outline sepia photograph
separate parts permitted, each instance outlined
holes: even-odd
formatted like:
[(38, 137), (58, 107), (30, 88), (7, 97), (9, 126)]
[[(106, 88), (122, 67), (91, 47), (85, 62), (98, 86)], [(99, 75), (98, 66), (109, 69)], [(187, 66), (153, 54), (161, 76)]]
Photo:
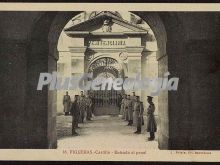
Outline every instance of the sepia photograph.
[[(109, 10), (98, 10), (102, 8), (70, 10), (55, 9), (29, 10), (0, 10), (0, 74), (1, 82), (0, 89), (1, 93), (0, 106), (0, 151), (8, 156), (0, 156), (0, 159), (18, 159), (12, 157), (23, 153), (22, 160), (26, 152), (32, 155), (26, 159), (95, 160), (134, 160), (147, 161), (156, 159), (171, 160), (179, 159), (191, 161), (200, 159), (219, 160), (220, 138), (220, 129), (219, 125), (220, 109), (219, 93), (220, 89), (220, 15), (219, 8), (215, 11), (150, 11), (136, 8), (129, 10), (122, 9), (117, 11), (109, 5)], [(166, 158), (162, 156), (165, 151), (168, 155)], [(39, 151), (40, 156), (36, 156)], [(47, 153), (52, 155), (47, 157)]]

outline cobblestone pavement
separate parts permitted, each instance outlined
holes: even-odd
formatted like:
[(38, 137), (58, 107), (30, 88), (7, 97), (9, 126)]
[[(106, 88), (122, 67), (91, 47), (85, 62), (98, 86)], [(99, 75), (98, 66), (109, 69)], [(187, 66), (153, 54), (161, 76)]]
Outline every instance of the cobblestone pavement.
[(143, 149), (158, 149), (158, 145), (157, 141), (148, 141), (147, 138), (149, 136), (146, 130), (146, 126), (147, 125), (143, 126), (142, 133), (138, 135), (133, 133), (137, 128), (133, 126), (126, 126), (127, 122), (123, 121), (120, 117), (116, 116), (96, 116), (92, 118), (92, 121), (87, 121), (84, 123), (79, 125), (80, 128), (76, 130), (79, 134), (79, 136), (71, 136), (71, 120), (72, 120), (71, 116), (66, 116), (62, 115), (57, 117), (57, 126), (58, 144), (58, 148), (76, 148), (80, 149), (95, 148), (93, 147), (99, 148), (114, 147), (118, 148)]

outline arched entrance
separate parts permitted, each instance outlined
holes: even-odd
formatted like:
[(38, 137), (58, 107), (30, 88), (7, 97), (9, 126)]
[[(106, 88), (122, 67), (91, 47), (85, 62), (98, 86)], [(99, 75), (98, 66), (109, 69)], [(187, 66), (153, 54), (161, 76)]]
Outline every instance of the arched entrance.
[[(104, 90), (93, 91), (93, 90), (88, 91), (88, 93), (91, 97), (95, 106), (94, 113), (94, 115), (118, 115), (119, 113), (119, 94), (122, 95), (122, 91), (117, 91), (113, 89), (109, 90), (108, 90), (106, 85), (106, 89)], [(89, 73), (93, 73), (93, 79), (97, 78), (98, 77), (111, 78), (114, 80), (115, 78), (122, 77), (120, 68), (118, 63), (115, 59), (108, 57), (101, 57), (90, 64), (88, 70)]]
[[(35, 77), (37, 83), (39, 75), (42, 71), (43, 67), (45, 71), (51, 72), (57, 69), (56, 63), (59, 56), (63, 56), (60, 54), (58, 54), (57, 47), (58, 41), (64, 27), (69, 20), (81, 12), (62, 12), (56, 13), (52, 12), (50, 13), (48, 12), (43, 15), (36, 21), (36, 25), (32, 33), (31, 42), (29, 49), (30, 58), (28, 58), (28, 63), (29, 69), (34, 64), (37, 59), (43, 61), (42, 56), (38, 56), (40, 54), (44, 55), (46, 63), (42, 63), (42, 67), (34, 68), (28, 70), (27, 75), (27, 81), (30, 82), (27, 88), (28, 89), (26, 95), (30, 96), (26, 104), (26, 109), (33, 109), (32, 102), (34, 101), (37, 105), (41, 105), (39, 109), (42, 109), (42, 113), (47, 112), (45, 115), (45, 121), (42, 122), (43, 118), (40, 123), (45, 123), (45, 126), (42, 127), (42, 132), (46, 132), (45, 137), (34, 139), (30, 137), (31, 141), (30, 143), (36, 140), (36, 146), (43, 148), (56, 148), (57, 141), (56, 132), (56, 108), (57, 102), (56, 95), (57, 95), (55, 91), (48, 91), (41, 93), (42, 97), (38, 97), (39, 99), (32, 94), (36, 89), (36, 84), (31, 83)], [(166, 32), (163, 22), (160, 17), (158, 13), (138, 12), (131, 12), (138, 15), (145, 21), (149, 24), (153, 31), (155, 35), (158, 42), (158, 49), (156, 52), (159, 63), (159, 76), (163, 76), (162, 74), (168, 70), (168, 66), (167, 64), (168, 60), (166, 50), (166, 45), (167, 41)], [(160, 131), (159, 138), (159, 146), (161, 149), (165, 149), (169, 147), (169, 130), (170, 126), (169, 122), (168, 103), (168, 94), (165, 92), (159, 96), (159, 116), (161, 116), (160, 122), (163, 127)], [(168, 25), (171, 19), (167, 14), (169, 20), (164, 17)], [(38, 47), (39, 43), (44, 43), (45, 47)], [(42, 98), (45, 98), (46, 101), (44, 105), (42, 105)], [(147, 58), (145, 58), (141, 61), (147, 62)], [(42, 147), (37, 145), (38, 140)], [(45, 144), (42, 144), (43, 139), (45, 140)], [(168, 46), (172, 46), (170, 41)], [(173, 47), (168, 47), (170, 51)], [(42, 34), (46, 34), (44, 38)], [(43, 25), (43, 29), (41, 26), (38, 25)], [(172, 38), (178, 38), (177, 36)], [(46, 107), (44, 110), (42, 107)], [(175, 33), (178, 34), (183, 34), (181, 33)]]
[[(67, 76), (81, 74), (87, 72), (93, 72), (93, 78), (100, 76), (116, 78), (121, 77), (136, 78), (139, 74), (141, 78), (150, 77), (154, 78), (158, 76), (158, 65), (156, 56), (162, 52), (158, 51), (157, 40), (155, 37), (154, 33), (146, 22), (139, 17), (129, 12), (125, 13), (122, 18), (112, 12), (102, 11), (92, 18), (85, 18), (86, 12), (79, 14), (71, 19), (64, 28), (59, 38), (57, 47), (59, 54), (58, 68), (64, 68), (61, 74)], [(95, 105), (95, 115), (114, 115), (119, 113), (117, 105), (117, 97), (118, 91), (110, 90), (106, 90), (104, 91), (84, 91), (85, 95), (89, 94), (92, 98)], [(146, 116), (146, 109), (148, 105), (146, 101), (147, 96), (150, 94), (150, 91), (146, 91), (136, 90), (135, 95), (140, 96), (140, 100), (143, 101), (145, 109), (144, 115)], [(57, 102), (58, 104), (57, 109), (59, 113), (63, 109), (62, 98), (65, 93), (58, 92)], [(154, 101), (156, 109), (155, 115), (159, 124), (158, 109), (158, 97), (154, 97)], [(70, 97), (74, 99), (74, 95), (79, 94), (80, 91), (69, 91)], [(128, 90), (124, 92), (133, 98), (133, 90)], [(125, 19), (125, 15), (130, 16)], [(78, 22), (80, 17), (82, 21)], [(61, 69), (57, 71), (60, 73)]]
[[(97, 15), (91, 18), (90, 17), (86, 19), (84, 16), (85, 12), (73, 17), (66, 25), (60, 35), (59, 38), (57, 47), (59, 56), (58, 68), (65, 68), (57, 71), (66, 76), (77, 75), (87, 72), (93, 67), (97, 67), (97, 64), (102, 65), (109, 61), (119, 71), (112, 77), (118, 76), (123, 78), (128, 77), (135, 78), (140, 73), (142, 78), (147, 77), (158, 77), (158, 67), (156, 56), (158, 52), (157, 43), (154, 33), (146, 22), (139, 17), (129, 12), (123, 13), (122, 12), (123, 18), (114, 12), (102, 11), (97, 13)], [(66, 91), (60, 92), (58, 90), (57, 104), (59, 113), (62, 109), (62, 98)], [(146, 107), (147, 105), (145, 100), (149, 92), (138, 90), (135, 94), (140, 96)], [(75, 94), (79, 94), (80, 91), (69, 91), (71, 97), (74, 97)], [(156, 107), (158, 104), (158, 99), (156, 96), (154, 100)], [(133, 91), (127, 91), (126, 94), (131, 95)], [(102, 67), (98, 67), (100, 71), (104, 71)], [(104, 61), (104, 59), (116, 59), (114, 60), (108, 60)], [(131, 16), (133, 21), (129, 21)], [(108, 58), (100, 59), (103, 57), (110, 57)], [(82, 20), (78, 22), (80, 17)], [(139, 20), (136, 23), (135, 19)], [(100, 97), (104, 96), (102, 93)], [(105, 31), (107, 27), (108, 31)]]

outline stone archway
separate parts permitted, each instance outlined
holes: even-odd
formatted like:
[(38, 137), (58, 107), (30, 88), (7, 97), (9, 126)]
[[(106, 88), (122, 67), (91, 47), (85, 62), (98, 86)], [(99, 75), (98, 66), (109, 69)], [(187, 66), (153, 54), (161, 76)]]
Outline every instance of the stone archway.
[[(57, 51), (57, 42), (60, 34), (64, 26), (70, 18), (78, 14), (80, 12), (46, 12), (36, 23), (33, 30), (31, 38), (31, 43), (29, 47), (28, 68), (28, 73), (27, 80), (28, 82), (26, 95), (31, 97), (27, 98), (26, 109), (33, 108), (35, 112), (41, 116), (41, 122), (40, 127), (36, 122), (33, 126), (38, 127), (38, 131), (37, 135), (37, 139), (32, 139), (32, 136), (29, 135), (27, 136), (30, 140), (30, 146), (38, 148), (56, 148), (56, 130), (55, 126), (56, 120), (56, 111), (55, 107), (56, 99), (56, 92), (49, 91), (46, 89), (40, 92), (36, 92), (36, 83), (40, 72), (44, 71), (47, 72), (51, 72), (56, 69)], [(158, 41), (158, 49), (157, 58), (159, 62), (159, 75), (163, 73), (168, 70), (168, 67), (172, 69), (172, 63), (170, 62), (168, 66), (168, 58), (166, 50), (167, 36), (165, 28), (163, 21), (168, 19), (166, 18), (162, 21), (160, 16), (156, 13), (140, 12), (132, 12), (138, 15), (148, 23), (151, 27), (154, 32), (156, 37)], [(169, 97), (167, 93), (164, 93), (160, 96), (159, 101), (160, 115), (162, 119), (160, 123), (162, 124), (163, 128), (159, 138), (159, 147), (162, 149), (166, 149), (172, 147), (170, 139), (171, 132), (169, 132), (170, 128), (173, 125), (169, 122), (170, 116), (168, 112), (168, 101), (170, 106), (171, 104)], [(36, 61), (34, 60), (42, 61), (42, 66), (36, 66), (39, 68), (33, 68), (32, 65)], [(173, 41), (169, 40), (168, 45), (172, 47), (168, 50), (171, 50), (173, 45), (170, 45)], [(31, 103), (37, 100), (34, 105)], [(37, 109), (41, 109), (41, 112), (37, 111)], [(42, 138), (38, 136), (40, 134), (42, 134)], [(35, 145), (31, 145), (33, 141)], [(31, 121), (31, 114), (29, 114), (30, 118)], [(169, 16), (168, 17), (171, 20)]]

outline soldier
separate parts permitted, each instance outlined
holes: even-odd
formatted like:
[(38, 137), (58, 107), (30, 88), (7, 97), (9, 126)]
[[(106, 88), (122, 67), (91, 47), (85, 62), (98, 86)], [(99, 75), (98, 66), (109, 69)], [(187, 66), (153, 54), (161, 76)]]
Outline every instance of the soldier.
[(127, 107), (128, 103), (128, 98), (127, 100), (128, 96), (129, 95), (125, 95), (124, 108), (125, 121), (128, 121), (128, 105)]
[(128, 95), (126, 104), (127, 108), (128, 120), (128, 126), (132, 126), (133, 122), (133, 101), (130, 99), (130, 95)]
[(68, 96), (68, 91), (66, 91), (66, 95), (64, 95), (63, 100), (64, 111), (65, 115), (69, 115), (71, 106), (71, 99), (69, 95)]
[(86, 120), (90, 121), (92, 116), (92, 108), (91, 110), (92, 106), (92, 100), (87, 94), (86, 101)]
[(81, 95), (80, 93), (80, 97), (84, 96), (84, 92), (82, 91), (80, 91)]
[(132, 92), (131, 101), (132, 99), (135, 103), (136, 97), (136, 96), (135, 92)]
[(152, 100), (153, 100), (153, 97), (149, 96), (146, 97), (148, 97), (147, 100), (149, 104), (149, 107), (147, 109), (147, 132), (150, 132), (150, 137), (147, 139), (150, 141), (155, 139), (155, 133), (157, 130), (157, 126), (154, 115), (155, 107), (155, 106)]
[(125, 111), (124, 113), (125, 109), (125, 100), (126, 96), (125, 93), (122, 97), (122, 99), (120, 111), (122, 115), (122, 119), (125, 119)]
[[(133, 97), (132, 95), (131, 98), (135, 103), (136, 97), (136, 96), (135, 92), (131, 92), (133, 93)], [(144, 125), (144, 119), (142, 115), (142, 125)], [(135, 121), (134, 124), (136, 125)], [(134, 104), (133, 103), (133, 105), (134, 105)]]
[[(135, 92), (132, 92), (132, 96), (129, 98), (131, 98), (133, 107), (132, 106), (133, 109), (133, 113), (134, 111), (134, 105), (136, 101), (136, 97)], [(136, 123), (137, 124), (135, 120), (133, 120), (133, 123), (136, 127)], [(133, 114), (133, 119), (134, 117), (134, 112)]]
[(91, 100), (92, 100), (91, 111), (94, 116), (94, 112), (96, 100), (93, 92), (93, 95), (90, 96)]
[(137, 134), (141, 134), (142, 121), (143, 111), (144, 111), (143, 106), (143, 102), (140, 102), (140, 100), (139, 96), (136, 96), (136, 101), (134, 107), (134, 114), (137, 125), (137, 131), (133, 133)]
[(79, 112), (80, 114), (79, 109), (79, 96), (77, 95), (75, 95), (75, 98), (72, 104), (70, 112), (71, 112), (72, 118), (72, 135), (77, 136), (78, 134), (75, 130), (77, 127), (78, 129)]
[(84, 120), (86, 109), (86, 103), (85, 94), (84, 96), (82, 92), (81, 91), (81, 96), (79, 101), (80, 115), (79, 122), (82, 123), (84, 122)]
[(121, 110), (120, 107), (121, 109), (122, 98), (121, 94), (119, 93), (117, 97), (117, 105), (119, 109), (119, 115)]

